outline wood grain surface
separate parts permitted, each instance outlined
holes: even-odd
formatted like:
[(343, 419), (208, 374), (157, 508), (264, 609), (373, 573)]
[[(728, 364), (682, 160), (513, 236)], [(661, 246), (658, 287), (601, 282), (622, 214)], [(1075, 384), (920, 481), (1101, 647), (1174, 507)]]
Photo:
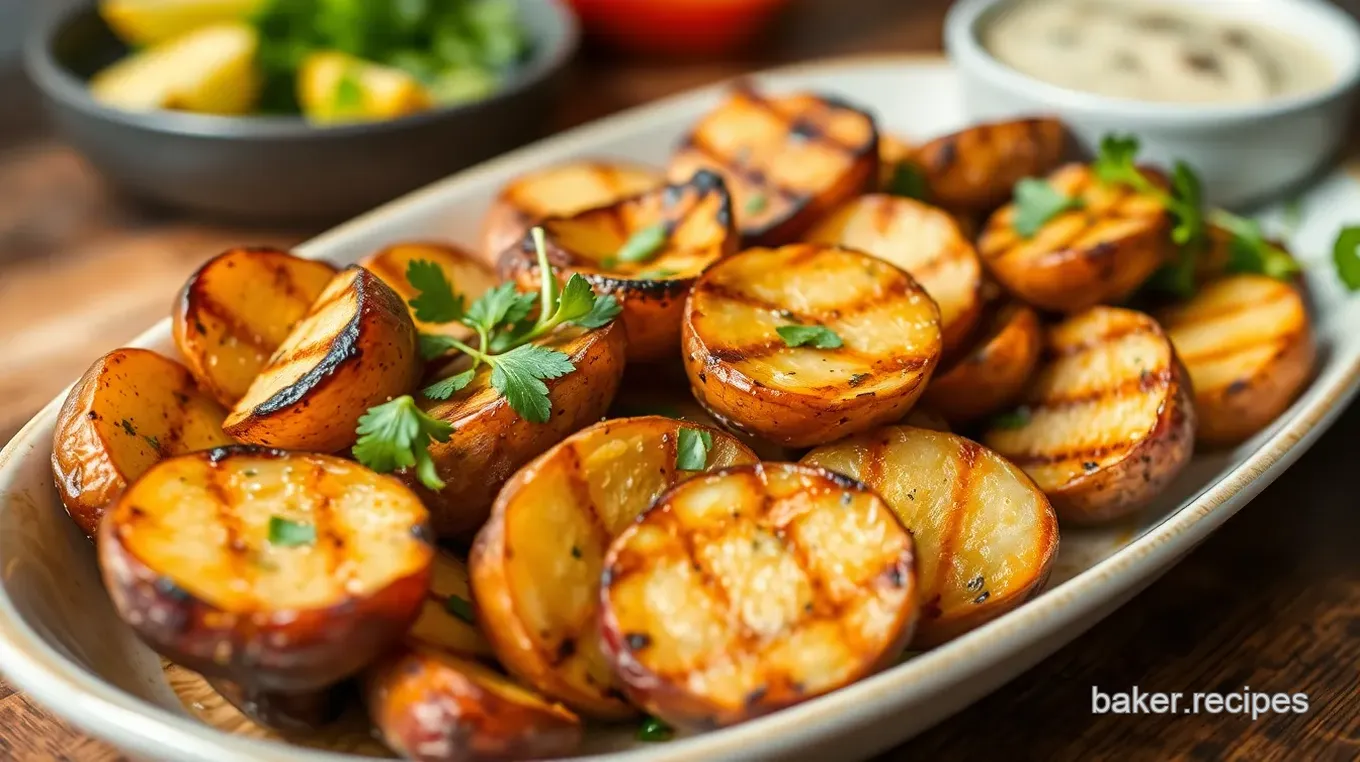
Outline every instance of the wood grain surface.
[[(1353, 407), (1297, 465), (1166, 576), (1096, 628), (1001, 690), (884, 758), (895, 760), (1220, 760), (1355, 760), (1360, 758), (1360, 508), (1354, 485), (1355, 438), (1360, 435), (1360, 407)], [(165, 315), (172, 295), (197, 264), (229, 245), (248, 243), (290, 245), (320, 231), (220, 227), (131, 203), (106, 186), (77, 155), (46, 129), (32, 92), (13, 71), (0, 70), (0, 345), (0, 442), (6, 441), (29, 417), (97, 357)], [(741, 60), (689, 62), (620, 60), (593, 53), (573, 66), (573, 96), (547, 123), (562, 128), (707, 82), (779, 63), (854, 53), (938, 50), (945, 2), (938, 0), (798, 0)], [(1091, 713), (1092, 686), (1108, 691), (1259, 691), (1309, 694), (1310, 710), (1302, 714), (1103, 715)], [(0, 760), (106, 762), (123, 759), (106, 746), (80, 734), (0, 681)]]

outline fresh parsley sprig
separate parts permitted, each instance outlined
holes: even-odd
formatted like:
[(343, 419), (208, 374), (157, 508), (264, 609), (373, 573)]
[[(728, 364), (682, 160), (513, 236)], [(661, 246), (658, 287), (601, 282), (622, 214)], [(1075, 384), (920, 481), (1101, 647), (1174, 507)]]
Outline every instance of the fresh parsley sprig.
[(381, 474), (413, 466), (421, 483), (433, 490), (443, 489), (444, 484), (437, 474), (428, 450), (431, 441), (446, 442), (452, 434), (451, 424), (434, 418), (418, 408), (412, 396), (404, 395), (388, 402), (371, 408), (359, 419), (357, 432), (359, 436), (352, 452), (358, 462)]
[(1047, 181), (1036, 178), (1025, 178), (1018, 181), (1014, 189), (1015, 205), (1016, 210), (1013, 222), (1014, 229), (1026, 239), (1031, 238), (1050, 220), (1060, 214), (1069, 210), (1082, 208), (1084, 204), (1081, 198), (1068, 196), (1055, 188)]

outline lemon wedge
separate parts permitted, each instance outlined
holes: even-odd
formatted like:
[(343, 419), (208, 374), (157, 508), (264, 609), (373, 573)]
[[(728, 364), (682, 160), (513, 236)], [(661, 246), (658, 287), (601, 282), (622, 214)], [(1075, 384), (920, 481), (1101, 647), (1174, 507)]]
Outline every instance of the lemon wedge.
[(430, 94), (418, 80), (403, 70), (370, 62), (344, 53), (330, 51), (313, 53), (304, 60), (298, 75), (298, 99), (304, 114), (309, 120), (319, 123), (334, 123), (391, 119), (429, 109), (431, 102)]
[(118, 36), (130, 45), (147, 46), (158, 44), (206, 26), (245, 19), (252, 14), (263, 4), (264, 0), (103, 0), (99, 6), (100, 13)]
[(260, 77), (253, 62), (259, 39), (254, 29), (243, 23), (229, 23), (205, 27), (131, 55), (101, 71), (91, 80), (90, 89), (94, 99), (111, 106), (134, 111), (170, 109), (217, 114), (245, 114), (255, 107), (260, 88)]

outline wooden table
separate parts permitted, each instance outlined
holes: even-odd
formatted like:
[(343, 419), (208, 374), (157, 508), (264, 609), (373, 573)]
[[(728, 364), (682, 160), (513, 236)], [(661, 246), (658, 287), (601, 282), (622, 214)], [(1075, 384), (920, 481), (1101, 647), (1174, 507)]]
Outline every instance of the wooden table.
[[(1159, 582), (1101, 625), (997, 693), (884, 758), (895, 759), (1352, 760), (1360, 757), (1360, 512), (1356, 510), (1354, 441), (1360, 434), (1360, 407), (1354, 407), (1294, 469)], [(103, 352), (125, 341), (165, 314), (172, 294), (197, 264), (231, 243), (295, 243), (320, 231), (246, 229), (209, 224), (135, 206), (114, 193), (69, 149), (44, 132), (34, 97), (13, 72), (0, 72), (0, 344), (0, 442), (6, 441), (29, 416)], [(696, 85), (776, 63), (852, 53), (939, 49), (941, 0), (799, 0), (746, 60), (676, 64), (623, 61), (594, 57), (577, 62), (575, 96), (551, 121), (561, 128)], [(1236, 691), (1246, 685), (1257, 691), (1306, 692), (1313, 706), (1307, 714), (1268, 715), (1255, 721), (1233, 714), (1123, 716), (1090, 712), (1092, 686), (1108, 691)], [(0, 760), (116, 760), (116, 752), (78, 733), (0, 682)]]

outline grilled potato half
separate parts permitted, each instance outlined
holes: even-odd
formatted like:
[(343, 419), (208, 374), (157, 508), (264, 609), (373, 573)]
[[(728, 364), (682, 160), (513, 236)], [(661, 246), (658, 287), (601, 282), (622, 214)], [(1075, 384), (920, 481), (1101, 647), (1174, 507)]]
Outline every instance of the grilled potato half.
[(974, 126), (929, 141), (914, 151), (912, 158), (924, 175), (929, 201), (956, 213), (972, 214), (989, 212), (1007, 201), (1011, 196), (1016, 182), (1027, 177), (1044, 176), (1058, 167), (1067, 155), (1069, 142), (1064, 124), (1053, 118), (1029, 118)]
[(882, 496), (912, 534), (916, 545), (921, 612), (911, 647), (921, 649), (937, 645), (978, 627), (1023, 603), (1043, 587), (1056, 557), (1059, 540), (1057, 518), (1047, 497), (1021, 470), (987, 448), (957, 435), (906, 426), (891, 426), (814, 449), (801, 460), (859, 480)]
[(1188, 302), (1160, 312), (1158, 316), (1192, 379), (1195, 407), (1199, 422), (1197, 436), (1201, 443), (1213, 446), (1234, 445), (1266, 427), (1295, 400), (1312, 376), (1317, 351), (1303, 297), (1296, 285), (1260, 275), (1241, 274), (1227, 276), (1207, 284)]
[(1158, 199), (1120, 186), (1102, 184), (1089, 166), (1072, 164), (1059, 169), (1048, 177), (1048, 184), (1060, 194), (1080, 201), (1081, 207), (1059, 213), (1046, 221), (1031, 238), (1015, 230), (1016, 206), (1008, 203), (987, 221), (977, 248), (989, 272), (1011, 293), (1035, 307), (1056, 312), (1076, 313), (1098, 304), (1119, 302), (1132, 293), (1173, 254), (1170, 218)]
[(417, 497), (397, 481), (336, 457), (237, 446), (171, 458), (158, 463), (128, 488), (106, 515), (97, 546), (105, 584), (122, 618), (162, 655), (210, 678), (223, 678), (249, 689), (292, 693), (318, 690), (354, 674), (402, 636), (419, 612), (429, 581), (433, 556), (426, 511)]
[[(448, 442), (432, 442), (428, 449), (444, 488), (436, 493), (421, 485), (412, 470), (399, 474), (430, 507), (432, 526), (441, 538), (469, 541), (486, 520), (498, 491), (518, 469), (569, 435), (602, 418), (613, 399), (623, 373), (626, 342), (622, 324), (617, 319), (602, 328), (588, 330), (575, 326), (564, 327), (536, 342), (562, 352), (569, 356), (576, 370), (556, 379), (546, 380), (552, 412), (548, 423), (536, 423), (523, 419), (490, 384), (491, 370), (484, 364), (468, 386), (442, 401), (419, 397), (419, 404), (428, 414), (454, 426)], [(447, 377), (467, 369), (467, 357), (458, 357), (437, 375)]]
[(463, 559), (448, 550), (440, 548), (434, 560), (430, 586), (420, 614), (408, 633), (408, 638), (442, 650), (470, 658), (485, 660), (494, 659), (494, 652), (472, 612), (472, 598), (468, 565)]
[(370, 407), (409, 392), (418, 381), (423, 365), (416, 346), (416, 329), (401, 297), (366, 268), (350, 267), (334, 277), (307, 314), (290, 333), (225, 420), (224, 431), (245, 443), (290, 449), (337, 452), (355, 443), (357, 420)]
[(953, 356), (969, 338), (982, 312), (982, 268), (973, 245), (950, 213), (915, 200), (881, 194), (869, 194), (848, 202), (816, 226), (806, 237), (809, 242), (833, 244), (869, 253), (908, 272), (938, 304), (941, 314), (944, 356)]
[[(802, 244), (773, 249), (753, 249), (719, 261), (699, 278), (689, 298), (683, 332), (684, 363), (695, 397), (723, 423), (787, 447), (813, 446), (901, 419), (921, 395), (942, 351), (939, 310), (922, 288), (901, 269), (869, 255), (828, 245)], [(802, 332), (822, 330), (813, 342), (793, 347), (777, 330), (803, 325)]]
[(475, 331), (461, 323), (430, 323), (418, 320), (408, 302), (420, 293), (408, 280), (408, 268), (413, 261), (426, 261), (438, 266), (455, 293), (463, 297), (469, 305), (499, 282), (494, 269), (481, 258), (457, 246), (428, 242), (409, 242), (391, 245), (361, 260), (359, 264), (374, 273), (406, 303), (417, 331), (422, 333), (452, 336), (461, 340), (475, 335)]
[(984, 318), (984, 331), (963, 357), (934, 376), (926, 389), (922, 400), (954, 425), (963, 425), (1000, 411), (1016, 402), (1039, 363), (1043, 345), (1042, 327), (1038, 314), (1026, 304), (1010, 301), (992, 308)]
[(699, 728), (731, 725), (827, 693), (871, 673), (895, 659), (910, 636), (918, 609), (913, 539), (882, 498), (858, 482), (823, 469), (795, 464), (768, 463), (730, 468), (682, 482), (614, 540), (605, 559), (601, 622), (604, 649), (630, 698), (656, 716), (676, 726)]
[[(683, 183), (669, 185), (610, 205), (594, 208), (569, 217), (551, 218), (543, 222), (549, 262), (562, 279), (579, 272), (599, 293), (613, 293), (623, 306), (622, 319), (627, 338), (629, 363), (676, 359), (685, 298), (697, 276), (713, 262), (737, 252), (739, 241), (734, 225), (730, 198), (720, 175), (702, 170)], [(527, 235), (520, 246), (506, 251), (500, 262), (501, 275), (529, 291), (536, 290), (541, 279), (533, 239)]]
[(602, 421), (567, 438), (519, 471), (499, 494), (488, 523), (478, 535), (471, 558), (472, 581), (480, 625), (485, 629), (502, 664), (531, 686), (589, 716), (617, 720), (637, 713), (622, 697), (620, 685), (599, 648), (598, 610), (600, 577), (609, 543), (671, 486), (704, 471), (758, 462), (755, 454), (730, 435), (713, 428), (656, 416)]
[(483, 760), (536, 759), (569, 755), (583, 738), (580, 720), (567, 709), (521, 687), (503, 675), (475, 661), (429, 647), (414, 645), (390, 652), (364, 672), (364, 693), (371, 720), (382, 739), (402, 757), (420, 762), (476, 762)]
[(1016, 411), (995, 419), (983, 438), (984, 443), (1023, 469), (1049, 497), (1062, 520), (1078, 524), (1100, 523), (1137, 511), (1162, 490), (1187, 463), (1192, 453), (1196, 422), (1189, 377), (1163, 329), (1148, 315), (1123, 308), (1095, 307), (1049, 329), (1045, 341), (1045, 359)]
[(553, 166), (518, 177), (503, 188), (484, 219), (482, 237), (482, 253), (488, 263), (495, 264), (504, 252), (519, 243), (531, 226), (550, 217), (570, 216), (588, 209), (609, 205), (660, 186), (666, 180), (661, 170), (641, 165), (615, 161), (578, 161)]
[(668, 176), (674, 181), (684, 181), (703, 168), (721, 173), (733, 198), (737, 226), (745, 245), (773, 246), (794, 242), (819, 218), (842, 203), (873, 188), (878, 179), (879, 154), (878, 135), (872, 116), (843, 102), (808, 93), (769, 97), (740, 86), (719, 107), (701, 119), (672, 158)]
[(273, 248), (239, 248), (224, 252), (205, 263), (186, 283), (177, 300), (171, 317), (174, 340), (199, 385), (226, 407), (240, 399), (297, 322), (301, 320), (338, 270), (324, 261), (304, 259)]
[(221, 429), (227, 411), (197, 387), (189, 369), (150, 350), (126, 348), (112, 351), (96, 361), (74, 385), (63, 404), (56, 420), (51, 461), (56, 487), (69, 515), (88, 537), (96, 537), (104, 510), (133, 482), (162, 458), (227, 445), (233, 442)]

